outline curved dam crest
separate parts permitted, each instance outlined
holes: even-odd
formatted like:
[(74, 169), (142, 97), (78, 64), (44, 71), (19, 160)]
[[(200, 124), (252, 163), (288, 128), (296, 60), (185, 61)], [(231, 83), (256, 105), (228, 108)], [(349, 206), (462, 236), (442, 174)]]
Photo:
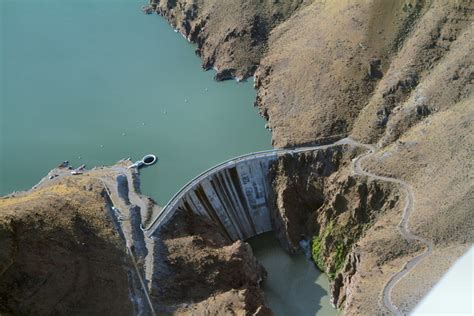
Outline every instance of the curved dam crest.
[(200, 174), (183, 187), (163, 208), (148, 227), (144, 229), (145, 235), (150, 238), (164, 225), (171, 219), (177, 210), (185, 210), (207, 218), (218, 225), (231, 241), (245, 240), (260, 234), (273, 230), (271, 215), (271, 211), (274, 206), (273, 194), (270, 185), (269, 173), (272, 162), (276, 161), (280, 156), (320, 150), (342, 145), (357, 145), (357, 143), (347, 137), (332, 144), (294, 149), (279, 149), (263, 151), (240, 156), (217, 165)]
[(217, 224), (225, 232), (229, 239), (234, 241), (239, 239), (244, 240), (272, 229), (269, 215), (270, 211), (271, 195), (269, 188), (268, 173), (271, 163), (277, 159), (277, 154), (271, 151), (262, 153), (261, 155), (255, 154), (239, 159), (226, 162), (204, 173), (193, 180), (186, 186), (168, 203), (146, 231), (146, 235), (150, 237), (180, 209), (187, 210), (199, 215), (206, 217)]

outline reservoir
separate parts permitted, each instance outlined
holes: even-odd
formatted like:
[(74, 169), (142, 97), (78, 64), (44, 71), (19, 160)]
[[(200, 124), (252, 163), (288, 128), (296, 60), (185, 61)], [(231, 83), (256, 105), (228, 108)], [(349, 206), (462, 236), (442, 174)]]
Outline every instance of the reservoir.
[(145, 154), (154, 153), (160, 158), (158, 164), (142, 171), (142, 191), (164, 205), (179, 188), (200, 172), (222, 161), (241, 154), (271, 148), (271, 135), (264, 127), (265, 122), (252, 105), (256, 95), (251, 82), (239, 83), (233, 81), (213, 82), (214, 73), (201, 71), (199, 58), (194, 54), (194, 48), (168, 25), (165, 20), (155, 15), (144, 15), (140, 9), (144, 2), (125, 0), (1, 0), (1, 9), (1, 130), (0, 195), (31, 188), (50, 170), (66, 159), (76, 166), (85, 164), (89, 167), (112, 164), (123, 158), (141, 159)]
[[(202, 171), (225, 160), (242, 154), (271, 148), (271, 135), (264, 127), (265, 123), (253, 106), (255, 92), (251, 82), (237, 83), (233, 81), (213, 82), (214, 73), (201, 71), (199, 58), (194, 55), (194, 47), (173, 30), (163, 19), (154, 15), (145, 16), (139, 9), (145, 2), (126, 0), (1, 0), (0, 5), (0, 196), (19, 190), (28, 190), (52, 169), (66, 159), (76, 166), (85, 164), (89, 167), (114, 164), (118, 160), (130, 157), (135, 161), (150, 153), (156, 154), (160, 160), (153, 167), (142, 169), (141, 180), (142, 192), (164, 205), (179, 188)], [(264, 284), (267, 302), (277, 315), (328, 315), (336, 313), (329, 305), (327, 277), (319, 274), (312, 263), (302, 255), (289, 257), (269, 234), (256, 237), (251, 241), (257, 256), (270, 274)]]

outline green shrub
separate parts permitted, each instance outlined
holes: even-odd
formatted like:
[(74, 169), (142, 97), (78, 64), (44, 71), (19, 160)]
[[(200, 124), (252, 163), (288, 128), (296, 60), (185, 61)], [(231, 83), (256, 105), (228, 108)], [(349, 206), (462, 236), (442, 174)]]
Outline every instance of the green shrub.
[(312, 258), (316, 265), (320, 270), (324, 272), (325, 270), (322, 249), (322, 239), (318, 236), (314, 236), (312, 242)]
[[(344, 234), (342, 234), (338, 231), (334, 227), (333, 221), (331, 221), (324, 230), (319, 232), (319, 235), (314, 236), (313, 238), (311, 247), (312, 251), (312, 258), (318, 268), (322, 271), (327, 273), (330, 279), (334, 279), (339, 271), (343, 268), (347, 252), (349, 248), (344, 242)], [(330, 235), (333, 237), (336, 243), (335, 249), (331, 252), (332, 263), (330, 267), (326, 267), (324, 258), (324, 254), (326, 251), (324, 244), (325, 244), (325, 239)]]
[(332, 254), (332, 264), (331, 271), (332, 272), (328, 273), (330, 279), (334, 280), (336, 276), (343, 267), (347, 253), (347, 248), (343, 242), (341, 242), (336, 245), (335, 253)]

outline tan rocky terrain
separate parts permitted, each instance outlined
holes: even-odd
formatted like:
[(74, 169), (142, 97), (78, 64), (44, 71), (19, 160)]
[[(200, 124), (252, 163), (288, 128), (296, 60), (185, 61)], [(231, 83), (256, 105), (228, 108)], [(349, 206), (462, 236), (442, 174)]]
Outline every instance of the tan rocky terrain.
[(70, 314), (68, 315), (102, 314), (130, 315), (134, 310), (129, 295), (129, 277), (130, 263), (127, 259), (125, 247), (109, 216), (103, 185), (96, 177), (90, 175), (75, 177), (69, 176), (56, 178), (50, 181), (46, 179), (37, 187), (28, 192), (18, 193), (0, 199), (0, 314), (33, 315)]
[[(410, 310), (448, 268), (474, 241), (472, 218), (472, 193), (474, 180), (472, 172), (474, 56), (474, 5), (472, 1), (302, 1), (295, 6), (295, 2), (277, 1), (270, 6), (279, 11), (284, 3), (294, 5), (261, 34), (266, 43), (257, 42), (262, 51), (246, 61), (246, 50), (249, 40), (247, 35), (234, 38), (232, 30), (237, 20), (240, 29), (251, 30), (248, 16), (258, 16), (259, 20), (273, 19), (267, 1), (260, 2), (258, 10), (245, 11), (257, 2), (250, 1), (234, 1), (232, 15), (222, 13), (228, 5), (225, 1), (158, 1), (158, 11), (191, 40), (197, 42), (204, 67), (217, 66), (217, 79), (228, 78), (218, 73), (245, 77), (256, 64), (255, 81), (258, 94), (256, 103), (271, 127), (274, 146), (281, 147), (326, 142), (348, 135), (362, 142), (376, 144), (382, 149), (363, 167), (376, 174), (386, 175), (404, 180), (414, 189), (414, 206), (409, 223), (415, 233), (434, 242), (434, 251), (393, 289), (393, 301), (404, 312)], [(290, 240), (314, 230), (317, 243), (346, 232), (337, 232), (327, 219), (339, 220), (334, 211), (343, 205), (347, 211), (361, 204), (361, 193), (349, 188), (351, 182), (368, 181), (363, 190), (385, 196), (397, 195), (398, 187), (367, 179), (351, 179), (348, 167), (334, 175), (330, 189), (308, 176), (316, 167), (306, 160), (292, 161), (281, 161), (276, 168), (275, 182), (279, 211), (284, 214)], [(334, 301), (348, 314), (372, 314), (381, 312), (379, 299), (384, 283), (411, 258), (425, 249), (421, 244), (405, 242), (396, 229), (402, 210), (378, 204), (379, 214), (366, 228), (357, 228), (346, 218), (340, 226), (362, 231), (350, 252), (344, 271), (352, 271), (357, 261), (357, 271), (349, 281), (346, 272), (336, 279), (336, 284), (344, 289)], [(332, 272), (335, 249), (330, 248), (320, 259), (323, 270)], [(201, 20), (206, 21), (204, 31), (197, 26)], [(188, 17), (184, 12), (191, 7), (193, 14)], [(308, 225), (305, 220), (312, 216), (313, 220)], [(301, 214), (301, 208), (305, 208), (308, 214)], [(328, 194), (323, 197), (321, 187)], [(189, 24), (191, 29), (180, 27)]]
[[(266, 274), (254, 256), (249, 245), (240, 241), (233, 243), (210, 223), (192, 214), (178, 214), (162, 232), (158, 242), (146, 241), (140, 229), (141, 221), (145, 222), (156, 206), (152, 200), (139, 194), (138, 174), (132, 169), (128, 169), (129, 161), (123, 161), (114, 166), (86, 170), (80, 175), (70, 175), (71, 168), (61, 167), (54, 169), (30, 191), (15, 193), (0, 199), (0, 315), (45, 315), (56, 314), (79, 315), (104, 315), (197, 314), (219, 315), (223, 313), (242, 315), (252, 314), (259, 315), (271, 314), (263, 301), (263, 294), (258, 286)], [(150, 310), (141, 281), (151, 284), (150, 297), (154, 307)]]
[(151, 294), (156, 303), (162, 310), (178, 314), (217, 315), (225, 314), (246, 315), (265, 315), (270, 313), (263, 301), (263, 294), (258, 285), (267, 274), (254, 257), (249, 245), (241, 241), (232, 243), (214, 224), (192, 213), (183, 212), (176, 215), (160, 234), (161, 255), (154, 255), (157, 261), (156, 265), (167, 266), (167, 269), (159, 269), (154, 276), (155, 284), (152, 289)]
[[(271, 128), (274, 146), (281, 147), (327, 142), (346, 136), (379, 146), (377, 152), (363, 163), (363, 168), (373, 173), (406, 181), (413, 190), (414, 204), (408, 223), (415, 234), (433, 242), (434, 250), (394, 287), (390, 298), (403, 314), (409, 312), (458, 257), (474, 243), (473, 190), (474, 101), (473, 96), (474, 4), (470, 1), (286, 1), (152, 0), (152, 7), (195, 44), (205, 69), (217, 69), (216, 80), (254, 76), (258, 94), (256, 102)], [(101, 179), (111, 188), (117, 183), (117, 168), (94, 170), (77, 177), (66, 176), (44, 181), (32, 190), (0, 199), (0, 313), (23, 314), (67, 313), (72, 314), (135, 314), (144, 303), (134, 265), (109, 210), (111, 202), (130, 207), (113, 188), (109, 199)], [(340, 147), (336, 149), (279, 159), (272, 169), (272, 183), (276, 204), (275, 213), (276, 231), (285, 250), (296, 252), (301, 238), (311, 239), (313, 260), (332, 280), (331, 292), (335, 305), (348, 315), (372, 315), (385, 313), (382, 295), (386, 282), (411, 259), (427, 249), (422, 243), (405, 241), (396, 228), (402, 217), (402, 202), (406, 195), (399, 185), (354, 174), (352, 160), (364, 152), (363, 148)], [(268, 314), (259, 285), (265, 274), (246, 243), (229, 241), (210, 224), (190, 214), (183, 213), (176, 217), (149, 251), (156, 259), (151, 268), (145, 265), (140, 247), (133, 248), (144, 275), (151, 273), (150, 297), (158, 312), (177, 314), (237, 315)], [(151, 215), (141, 213), (144, 222)]]
[(406, 133), (395, 143), (388, 146), (373, 159), (367, 162), (367, 168), (379, 174), (385, 174), (406, 180), (413, 186), (415, 197), (415, 209), (410, 220), (412, 230), (417, 234), (435, 242), (434, 254), (425, 259), (411, 274), (409, 278), (402, 280), (394, 290), (394, 301), (410, 310), (452, 263), (457, 258), (461, 256), (472, 245), (474, 228), (473, 211), (474, 202), (473, 198), (474, 182), (473, 164), (474, 130), (472, 122), (474, 115), (474, 103), (471, 99), (459, 102), (444, 111), (425, 119)]
[(152, 0), (150, 2), (155, 10), (166, 17), (171, 24), (191, 41), (197, 43), (196, 53), (202, 57), (204, 69), (216, 68), (216, 80), (228, 79), (233, 77), (246, 78), (253, 74), (266, 49), (269, 34), (272, 29), (291, 15), (301, 4), (303, 0), (271, 1), (195, 0), (189, 1), (164, 1)]

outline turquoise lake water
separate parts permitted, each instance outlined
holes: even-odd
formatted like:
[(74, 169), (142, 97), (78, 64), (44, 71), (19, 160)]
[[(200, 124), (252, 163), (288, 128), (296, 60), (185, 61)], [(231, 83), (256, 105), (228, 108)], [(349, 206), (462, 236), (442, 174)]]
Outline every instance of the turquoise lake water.
[[(251, 82), (242, 83), (213, 81), (214, 73), (201, 71), (199, 58), (194, 55), (194, 47), (171, 29), (163, 19), (155, 15), (145, 16), (139, 11), (144, 2), (125, 0), (0, 0), (0, 195), (28, 189), (38, 182), (47, 172), (64, 160), (68, 160), (75, 166), (85, 163), (89, 167), (112, 164), (123, 158), (139, 159), (148, 153), (158, 154), (159, 163), (142, 171), (142, 192), (154, 198), (159, 204), (164, 205), (177, 190), (189, 180), (207, 168), (237, 155), (271, 148), (271, 134), (263, 128), (265, 123), (252, 105), (256, 95)], [(289, 312), (293, 315), (324, 315), (328, 313), (327, 281), (303, 255), (290, 257), (276, 244), (264, 236), (254, 239), (256, 254), (270, 273), (264, 285), (269, 306), (279, 315)], [(281, 276), (291, 276), (291, 282)]]
[(201, 71), (199, 58), (194, 54), (194, 47), (171, 29), (163, 19), (155, 15), (146, 16), (139, 11), (143, 2), (120, 0), (1, 0), (1, 84), (0, 129), (1, 153), (0, 176), (1, 182), (0, 195), (31, 188), (51, 169), (65, 159), (77, 166), (84, 163), (89, 167), (112, 164), (122, 158), (131, 157), (135, 160), (153, 152), (159, 156), (159, 164), (142, 171), (142, 191), (151, 196), (162, 205), (187, 181), (205, 169), (226, 159), (245, 153), (271, 148), (270, 133), (264, 129), (264, 122), (252, 105), (256, 95), (251, 83), (217, 82), (212, 80), (214, 73)]

